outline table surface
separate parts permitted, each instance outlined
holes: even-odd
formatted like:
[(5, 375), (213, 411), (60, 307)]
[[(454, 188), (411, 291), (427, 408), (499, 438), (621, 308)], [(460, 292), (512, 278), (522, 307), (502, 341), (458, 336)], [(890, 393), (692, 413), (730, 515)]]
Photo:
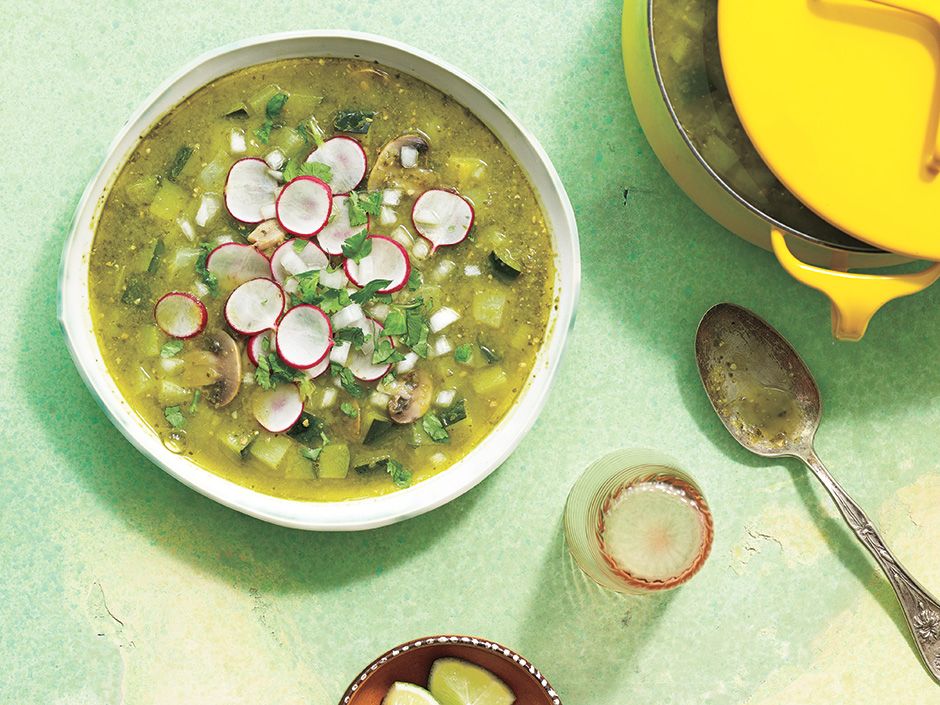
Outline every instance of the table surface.
[[(817, 443), (820, 454), (880, 524), (899, 557), (935, 592), (940, 592), (940, 463), (938, 459), (940, 288), (886, 306), (861, 344), (838, 344), (829, 337), (828, 307), (821, 296), (792, 282), (766, 253), (728, 234), (690, 202), (662, 169), (644, 138), (629, 102), (620, 56), (619, 7), (611, 0), (424, 3), (416, 16), (401, 2), (132, 3), (0, 2), (7, 28), (2, 41), (0, 197), (4, 214), (5, 273), (0, 278), (0, 319), (11, 325), (0, 341), (5, 379), (0, 386), (0, 625), (0, 701), (24, 704), (333, 704), (362, 666), (388, 647), (408, 639), (441, 632), (476, 634), (508, 644), (536, 663), (570, 705), (883, 702), (936, 703), (939, 694), (909, 647), (892, 593), (812, 481), (795, 463), (757, 460), (738, 448), (719, 425), (700, 388), (691, 352), (695, 325), (708, 306), (726, 299), (754, 308), (788, 335), (818, 377), (827, 408)], [(199, 53), (252, 34), (302, 28), (345, 28), (383, 33), (436, 54), (476, 76), (502, 98), (543, 143), (566, 184), (581, 227), (584, 283), (577, 324), (546, 410), (512, 458), (482, 485), (443, 508), (402, 524), (365, 533), (312, 534), (270, 526), (217, 505), (181, 485), (143, 458), (113, 428), (78, 378), (54, 318), (58, 255), (78, 198), (125, 118), (165, 77)], [(716, 538), (711, 559), (692, 583), (660, 597), (634, 598), (605, 595), (572, 569), (563, 545), (560, 517), (567, 490), (589, 460), (624, 445), (655, 447), (673, 455), (698, 478), (715, 512)]]

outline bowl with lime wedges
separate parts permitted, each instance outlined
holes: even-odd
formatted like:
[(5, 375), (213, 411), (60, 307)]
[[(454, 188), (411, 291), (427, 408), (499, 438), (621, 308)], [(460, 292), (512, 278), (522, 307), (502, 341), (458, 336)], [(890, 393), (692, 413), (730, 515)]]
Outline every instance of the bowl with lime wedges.
[(355, 678), (339, 701), (339, 705), (522, 705), (561, 705), (560, 699), (553, 687), (533, 664), (507, 647), (485, 639), (466, 636), (440, 635), (414, 640), (397, 646), (378, 657)]

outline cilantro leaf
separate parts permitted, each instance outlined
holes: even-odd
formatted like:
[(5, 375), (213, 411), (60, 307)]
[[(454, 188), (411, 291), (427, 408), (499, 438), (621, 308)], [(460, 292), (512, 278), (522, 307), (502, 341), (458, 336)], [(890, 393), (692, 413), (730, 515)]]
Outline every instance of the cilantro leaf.
[(164, 408), (164, 417), (171, 426), (176, 429), (182, 428), (185, 424), (185, 418), (179, 406), (173, 406)]
[(408, 310), (406, 313), (406, 333), (402, 338), (403, 342), (422, 358), (428, 357), (430, 350), (428, 342), (428, 338), (430, 331), (429, 323), (425, 317), (419, 310)]
[(381, 214), (382, 200), (382, 192), (378, 191), (367, 193), (352, 191), (349, 195), (347, 203), (350, 225), (354, 227), (367, 224), (369, 214), (377, 217)]
[(375, 296), (379, 290), (387, 287), (391, 284), (391, 280), (377, 279), (369, 282), (362, 288), (348, 296), (351, 302), (363, 305)]
[(418, 269), (412, 268), (407, 284), (407, 289), (410, 291), (415, 291), (421, 287), (423, 280), (421, 273)]
[(195, 271), (206, 285), (213, 296), (218, 293), (219, 285), (217, 275), (207, 270), (206, 263), (208, 256), (215, 248), (211, 243), (205, 242), (199, 243), (200, 253), (195, 263)]
[(279, 117), (289, 97), (287, 93), (279, 92), (270, 98), (267, 103), (265, 109), (266, 117), (272, 120)]
[(331, 315), (351, 304), (351, 297), (345, 289), (330, 289), (326, 288), (323, 293), (320, 301), (319, 306), (326, 314)]
[(334, 340), (340, 342), (350, 342), (354, 348), (361, 349), (366, 341), (366, 335), (362, 329), (356, 326), (350, 326), (338, 330), (334, 332)]
[(272, 119), (266, 119), (260, 127), (254, 130), (254, 134), (262, 144), (268, 144), (272, 130), (276, 127)]
[(457, 423), (467, 418), (466, 405), (465, 399), (459, 399), (446, 409), (440, 413), (440, 419), (443, 426), (447, 427)]
[(394, 484), (402, 489), (411, 485), (412, 475), (411, 471), (405, 468), (402, 464), (395, 460), (389, 459), (386, 463), (386, 469)]
[(383, 335), (377, 341), (373, 351), (372, 362), (377, 365), (384, 364), (392, 364), (400, 361), (404, 359), (404, 355), (394, 349), (392, 341), (390, 337)]
[(365, 390), (359, 385), (351, 371), (347, 368), (336, 363), (331, 363), (331, 374), (335, 376), (339, 376), (342, 388), (355, 398), (360, 398), (365, 394)]
[(358, 408), (353, 404), (348, 402), (344, 402), (340, 404), (340, 409), (343, 414), (351, 418), (356, 418), (359, 413)]
[(471, 361), (473, 352), (472, 344), (466, 343), (459, 345), (455, 350), (454, 355), (455, 361), (466, 364)]
[(370, 254), (372, 249), (372, 243), (365, 229), (358, 233), (347, 238), (342, 245), (342, 252), (345, 257), (353, 260), (357, 263), (364, 257)]
[(301, 456), (307, 459), (312, 461), (316, 461), (320, 455), (322, 451), (322, 447), (318, 448), (310, 448), (303, 445), (299, 450)]
[(389, 336), (399, 336), (403, 335), (407, 332), (406, 317), (404, 312), (393, 308), (387, 315), (383, 324), (384, 328), (384, 333)]
[(449, 435), (439, 417), (433, 413), (427, 413), (422, 419), (422, 427), (426, 433), (430, 436), (433, 441), (437, 443), (445, 443), (449, 441)]
[(175, 356), (183, 349), (184, 345), (183, 340), (170, 340), (161, 347), (160, 354), (161, 358), (171, 358)]
[(288, 160), (282, 171), (284, 180), (288, 182), (300, 176), (312, 176), (328, 182), (332, 179), (332, 170), (329, 165), (318, 162), (308, 162), (298, 163), (293, 160)]
[(276, 386), (271, 377), (271, 368), (267, 356), (260, 356), (258, 359), (258, 366), (256, 367), (254, 375), (255, 381), (262, 389), (268, 390), (272, 389)]

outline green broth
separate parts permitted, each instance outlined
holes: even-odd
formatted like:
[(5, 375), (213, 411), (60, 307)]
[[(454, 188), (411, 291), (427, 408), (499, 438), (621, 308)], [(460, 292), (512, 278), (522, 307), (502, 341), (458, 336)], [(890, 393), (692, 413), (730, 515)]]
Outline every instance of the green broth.
[[(93, 322), (105, 362), (126, 400), (169, 446), (216, 474), (263, 493), (294, 499), (330, 501), (380, 495), (399, 488), (381, 465), (360, 473), (354, 468), (388, 456), (411, 472), (416, 483), (449, 467), (487, 436), (511, 407), (528, 378), (549, 324), (555, 281), (554, 255), (545, 218), (523, 171), (493, 134), (461, 105), (415, 78), (363, 62), (332, 59), (296, 59), (257, 66), (223, 77), (193, 94), (144, 135), (114, 184), (101, 214), (90, 259), (90, 287)], [(372, 168), (382, 147), (392, 138), (419, 130), (431, 147), (421, 158), (435, 186), (455, 190), (474, 205), (476, 218), (468, 240), (422, 258), (411, 255), (412, 268), (421, 272), (422, 286), (392, 294), (392, 307), (421, 296), (424, 316), (444, 306), (456, 311), (460, 318), (429, 340), (443, 336), (453, 350), (418, 361), (416, 367), (430, 379), (435, 400), (441, 391), (453, 389), (453, 400), (464, 400), (467, 418), (447, 427), (447, 442), (434, 442), (420, 419), (413, 424), (392, 424), (390, 433), (365, 446), (365, 416), (388, 416), (388, 410), (372, 397), (378, 383), (359, 382), (366, 394), (357, 399), (338, 386), (330, 370), (314, 380), (304, 410), (321, 420), (330, 445), (347, 445), (351, 462), (345, 479), (320, 478), (320, 462), (334, 463), (337, 452), (311, 460), (322, 442), (264, 431), (253, 416), (252, 398), (261, 392), (244, 351), (247, 338), (228, 331), (239, 345), (244, 380), (234, 401), (216, 410), (186, 375), (202, 335), (177, 345), (154, 324), (153, 305), (167, 291), (196, 294), (208, 309), (208, 331), (227, 330), (221, 313), (230, 290), (209, 293), (197, 270), (201, 242), (208, 248), (229, 239), (242, 243), (255, 227), (234, 222), (223, 206), (202, 228), (196, 222), (205, 194), (222, 196), (228, 167), (242, 156), (267, 156), (274, 148), (301, 162), (315, 146), (312, 135), (294, 129), (313, 115), (327, 138), (337, 134), (332, 126), (337, 112), (350, 109), (376, 111), (369, 132), (349, 135), (361, 141)], [(369, 232), (393, 237), (403, 229), (415, 235), (410, 208), (422, 189), (410, 189), (393, 175), (383, 187), (403, 191), (400, 204), (385, 212), (384, 223), (374, 216)], [(289, 96), (265, 145), (262, 141), (266, 104), (279, 91)], [(513, 280), (492, 261), (494, 250), (523, 272)], [(244, 151), (232, 155), (232, 130), (245, 134)], [(242, 458), (233, 439), (255, 438)], [(431, 405), (430, 412), (439, 417), (447, 407)]]

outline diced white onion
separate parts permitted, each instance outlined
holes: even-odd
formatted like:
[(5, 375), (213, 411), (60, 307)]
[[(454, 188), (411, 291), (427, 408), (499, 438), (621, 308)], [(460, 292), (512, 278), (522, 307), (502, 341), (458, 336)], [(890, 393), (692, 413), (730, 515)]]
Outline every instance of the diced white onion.
[(369, 399), (370, 403), (379, 408), (386, 407), (391, 397), (388, 395), (377, 391), (370, 395)]
[(195, 216), (195, 224), (203, 229), (215, 216), (219, 212), (221, 205), (221, 199), (215, 194), (211, 193), (207, 193), (202, 196), (199, 207)]
[(397, 221), (397, 215), (393, 209), (387, 206), (382, 206), (380, 212), (379, 220), (381, 225), (391, 225)]
[(390, 307), (386, 304), (382, 303), (374, 304), (370, 309), (370, 316), (380, 322), (384, 322), (390, 311)]
[(382, 204), (388, 206), (396, 206), (400, 204), (402, 195), (401, 190), (395, 189), (387, 189), (383, 191)]
[(310, 267), (304, 262), (292, 247), (285, 248), (285, 252), (280, 261), (281, 266), (292, 275), (296, 275), (304, 272), (309, 271)]
[(435, 357), (447, 354), (453, 350), (451, 343), (445, 336), (440, 336), (435, 339), (431, 346), (433, 355)]
[(334, 271), (322, 270), (319, 279), (319, 283), (327, 288), (338, 289), (344, 288), (348, 280), (343, 269), (341, 268)]
[(437, 466), (442, 464), (447, 460), (446, 455), (442, 452), (438, 452), (433, 455), (429, 459), (433, 466)]
[[(351, 347), (351, 343), (347, 341), (336, 345), (331, 349), (330, 356), (330, 361), (341, 365), (345, 365), (349, 355)], [(339, 381), (338, 376), (335, 380)]]
[(184, 360), (174, 357), (172, 358), (161, 358), (159, 361), (159, 365), (162, 371), (163, 372), (168, 375), (173, 375), (181, 372), (182, 368), (185, 364)]
[(417, 259), (426, 259), (430, 254), (430, 247), (426, 241), (422, 239), (416, 242), (412, 248), (412, 255)]
[(252, 385), (255, 383), (255, 379), (254, 374), (250, 372), (245, 372), (242, 377), (242, 384), (248, 385)]
[(198, 297), (203, 298), (207, 297), (211, 293), (207, 285), (201, 281), (196, 281), (193, 285), (194, 292)]
[(321, 403), (321, 408), (327, 408), (333, 405), (337, 397), (337, 389), (326, 388), (323, 393)]
[(391, 238), (406, 248), (411, 248), (414, 243), (414, 238), (405, 226), (401, 225), (393, 231)]
[(417, 165), (418, 151), (413, 145), (404, 145), (401, 149), (400, 153), (401, 163), (402, 167), (407, 169), (415, 167)]
[(460, 314), (451, 308), (443, 307), (434, 312), (429, 319), (429, 325), (431, 332), (435, 333), (439, 332), (458, 320), (460, 318)]
[(216, 237), (215, 242), (216, 246), (232, 242), (234, 242), (233, 237), (229, 234), (225, 233), (220, 235)]
[(284, 176), (282, 171), (275, 169), (268, 168), (267, 173), (280, 182), (284, 182)]
[(276, 207), (275, 203), (271, 203), (261, 207), (259, 210), (259, 212), (263, 220), (268, 220), (272, 219), (276, 217)]
[(456, 390), (452, 389), (446, 389), (439, 392), (435, 400), (435, 404), (441, 407), (448, 407), (452, 405), (456, 396)]
[(345, 307), (333, 315), (332, 322), (335, 329), (340, 329), (348, 327), (364, 318), (364, 313), (362, 307), (354, 303)]
[(376, 386), (376, 390), (387, 395), (391, 395), (397, 392), (399, 384), (394, 377), (394, 374), (389, 373), (389, 374), (381, 378)]
[(479, 266), (475, 265), (466, 265), (464, 269), (464, 274), (469, 277), (481, 275), (481, 270)]
[(404, 359), (397, 363), (395, 368), (397, 373), (403, 374), (412, 370), (419, 359), (418, 355), (412, 351), (410, 351), (404, 355)]
[(234, 154), (239, 154), (246, 151), (246, 140), (244, 131), (239, 129), (233, 129), (230, 134), (230, 152)]
[(432, 274), (435, 280), (442, 280), (451, 274), (456, 268), (456, 264), (451, 260), (442, 260), (434, 270)]
[(284, 153), (279, 149), (274, 149), (266, 155), (264, 159), (270, 168), (274, 170), (280, 170), (286, 160)]
[(195, 240), (195, 230), (191, 222), (187, 218), (180, 217), (177, 222), (184, 236), (191, 242)]

